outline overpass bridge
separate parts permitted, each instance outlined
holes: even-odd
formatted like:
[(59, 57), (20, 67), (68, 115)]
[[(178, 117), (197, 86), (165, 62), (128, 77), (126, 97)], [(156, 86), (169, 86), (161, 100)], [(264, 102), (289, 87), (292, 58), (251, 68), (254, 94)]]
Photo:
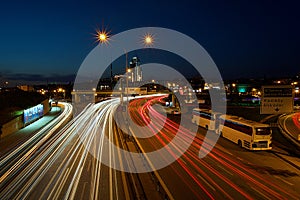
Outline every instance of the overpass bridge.
[[(119, 96), (128, 94), (129, 95), (140, 95), (155, 94), (159, 92), (155, 91), (147, 91), (147, 90), (146, 86), (145, 88), (141, 87), (142, 88), (126, 88), (122, 91), (123, 90), (102, 90), (98, 91), (90, 90), (80, 90), (72, 91), (71, 93), (74, 98), (73, 98), (77, 104), (78, 103), (82, 101), (80, 100), (89, 100), (93, 98), (95, 98), (96, 101), (98, 99), (96, 98), (109, 97), (117, 97)], [(159, 93), (173, 94), (169, 91), (161, 91)]]

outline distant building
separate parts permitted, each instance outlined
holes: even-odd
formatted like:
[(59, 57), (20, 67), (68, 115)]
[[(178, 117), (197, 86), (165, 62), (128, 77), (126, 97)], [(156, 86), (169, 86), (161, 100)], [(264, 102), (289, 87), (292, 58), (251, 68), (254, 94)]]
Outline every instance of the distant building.
[(17, 86), (19, 89), (25, 91), (30, 92), (34, 91), (34, 87), (29, 85), (20, 85), (22, 86)]
[(129, 80), (132, 82), (141, 82), (142, 80), (142, 71), (140, 65), (140, 61), (138, 57), (133, 57), (129, 64), (130, 68), (129, 73)]

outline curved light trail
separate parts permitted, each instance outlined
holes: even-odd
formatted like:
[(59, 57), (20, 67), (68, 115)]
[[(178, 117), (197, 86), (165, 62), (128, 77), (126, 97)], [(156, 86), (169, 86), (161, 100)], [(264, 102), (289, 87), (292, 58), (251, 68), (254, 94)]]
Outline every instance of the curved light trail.
[[(282, 199), (299, 199), (299, 194), (284, 189), (279, 185), (275, 184), (275, 180), (269, 176), (263, 176), (240, 162), (217, 145), (208, 155), (206, 159), (201, 159), (197, 156), (201, 145), (205, 147), (211, 144), (203, 143), (205, 137), (198, 134), (188, 151), (183, 152), (180, 146), (173, 147), (183, 155), (177, 161), (181, 168), (173, 168), (176, 174), (185, 178), (181, 181), (192, 187), (195, 182), (199, 189), (193, 190), (195, 196), (201, 199), (205, 198), (216, 199), (221, 194), (230, 199), (242, 198), (251, 199), (263, 198)], [(133, 101), (130, 104), (130, 111), (131, 115), (138, 124), (148, 124), (153, 132), (154, 137), (139, 143), (142, 149), (145, 143), (151, 144), (154, 151), (158, 146), (160, 147), (172, 142), (172, 139), (178, 130), (179, 124), (167, 119), (164, 123), (162, 114), (153, 109), (152, 105), (162, 100), (162, 98), (160, 97), (148, 99), (146, 103), (142, 104), (142, 99)], [(193, 134), (188, 129), (184, 129), (184, 137), (181, 138), (183, 143), (184, 141)], [(155, 133), (160, 130), (154, 125), (157, 124), (161, 125), (163, 122), (164, 128), (159, 134)], [(194, 183), (190, 181), (186, 182), (184, 179), (186, 179), (185, 173), (190, 176)], [(150, 118), (155, 122), (149, 123), (149, 113), (155, 117)], [(231, 180), (233, 177), (223, 175), (229, 173), (237, 177)], [(175, 154), (171, 150), (169, 154)], [(214, 162), (214, 166), (210, 165)], [(236, 179), (240, 179), (237, 183)], [(221, 185), (227, 185), (225, 187)]]
[[(125, 120), (125, 114), (119, 106), (120, 98), (105, 101), (95, 104), (90, 104), (77, 116), (62, 129), (51, 137), (43, 139), (43, 144), (27, 149), (27, 153), (19, 164), (11, 168), (1, 175), (0, 192), (0, 199), (141, 199), (145, 199), (145, 189), (142, 181), (137, 178), (137, 174), (130, 174), (120, 170), (114, 170), (117, 166), (122, 169), (128, 167), (148, 167), (154, 170), (152, 160), (148, 158), (146, 152), (152, 152), (169, 144), (168, 152), (171, 157), (182, 153), (182, 156), (169, 166), (153, 172), (169, 199), (193, 198), (198, 199), (300, 199), (300, 194), (278, 185), (278, 180), (267, 174), (260, 174), (245, 164), (241, 162), (222, 147), (218, 145), (203, 159), (198, 158), (198, 153), (201, 146), (209, 148), (209, 144), (204, 142), (204, 136), (200, 134), (195, 135), (187, 128), (179, 129), (179, 124), (172, 121), (152, 105), (163, 101), (164, 95), (142, 97), (130, 98), (128, 113), (137, 126), (127, 127), (131, 134), (127, 135), (120, 131), (125, 127), (117, 127), (116, 118)], [(136, 162), (130, 157), (122, 157), (121, 149), (135, 151), (142, 150), (140, 162)], [(187, 143), (191, 138), (193, 142), (187, 151), (180, 145), (175, 145), (171, 142), (180, 130), (182, 143)], [(152, 135), (152, 137), (140, 138), (134, 136), (139, 135), (141, 131), (149, 131), (143, 135)], [(166, 159), (165, 155), (158, 154), (156, 158), (162, 162)], [(113, 144), (119, 148), (113, 148)], [(126, 127), (127, 123), (122, 124)]]
[(64, 107), (62, 113), (36, 133), (29, 139), (14, 150), (1, 158), (0, 163), (0, 185), (4, 180), (4, 179), (16, 170), (29, 159), (32, 154), (46, 141), (51, 137), (51, 135), (69, 119), (72, 117), (73, 108), (71, 104), (63, 102), (58, 103)]
[(297, 126), (300, 133), (300, 113), (295, 113), (292, 118), (295, 126)]

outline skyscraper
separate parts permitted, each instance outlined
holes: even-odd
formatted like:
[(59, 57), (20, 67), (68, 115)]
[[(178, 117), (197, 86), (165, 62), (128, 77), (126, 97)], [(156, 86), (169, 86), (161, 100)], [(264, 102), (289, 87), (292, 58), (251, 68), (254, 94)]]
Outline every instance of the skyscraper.
[(132, 82), (138, 82), (142, 81), (142, 71), (140, 65), (140, 61), (138, 57), (133, 57), (130, 62), (129, 64), (130, 68), (130, 72), (129, 76), (130, 76), (129, 80)]

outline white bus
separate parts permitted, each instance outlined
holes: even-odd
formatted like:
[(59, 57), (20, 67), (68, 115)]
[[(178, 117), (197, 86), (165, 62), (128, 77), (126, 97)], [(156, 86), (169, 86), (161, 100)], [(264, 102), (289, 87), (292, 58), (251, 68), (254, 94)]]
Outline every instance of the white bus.
[(217, 131), (219, 125), (218, 124), (218, 119), (221, 114), (219, 113), (214, 113), (210, 111), (212, 110), (204, 109), (194, 108), (193, 111), (192, 123), (196, 123), (197, 125), (202, 127), (208, 130), (216, 132), (216, 129)]
[(244, 119), (237, 116), (226, 115), (222, 115), (219, 117), (220, 123), (220, 127), (215, 131), (223, 137), (228, 139), (242, 147), (251, 150), (268, 150), (272, 149), (272, 143), (271, 141), (272, 137), (272, 133), (269, 125), (257, 122)]

